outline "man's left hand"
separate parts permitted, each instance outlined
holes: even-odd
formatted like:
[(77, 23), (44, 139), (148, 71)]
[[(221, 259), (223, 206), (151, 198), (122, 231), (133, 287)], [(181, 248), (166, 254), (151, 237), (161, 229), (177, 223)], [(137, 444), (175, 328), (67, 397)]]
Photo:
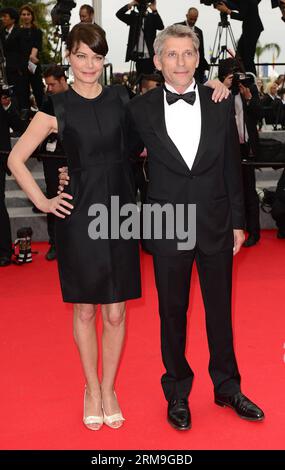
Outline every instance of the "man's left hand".
[(209, 80), (204, 84), (207, 86), (214, 89), (214, 91), (212, 95), (212, 99), (215, 103), (220, 102), (224, 99), (227, 99), (230, 93), (230, 92), (226, 86), (218, 80)]
[(239, 251), (245, 240), (245, 238), (244, 231), (239, 229), (235, 229), (233, 230), (234, 236), (234, 243), (233, 254), (236, 255)]

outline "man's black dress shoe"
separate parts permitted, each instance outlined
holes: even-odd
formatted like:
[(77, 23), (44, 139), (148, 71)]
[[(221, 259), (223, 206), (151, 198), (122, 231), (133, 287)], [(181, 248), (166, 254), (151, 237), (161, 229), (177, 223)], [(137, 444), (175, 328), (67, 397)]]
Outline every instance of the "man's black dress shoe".
[(285, 239), (285, 234), (284, 230), (280, 230), (280, 228), (277, 232), (277, 238), (280, 239)]
[(1, 257), (0, 260), (0, 267), (5, 267), (11, 264), (11, 259), (6, 257)]
[(46, 260), (51, 261), (56, 259), (57, 257), (55, 245), (51, 244), (49, 249), (45, 256)]
[(261, 236), (257, 235), (250, 234), (247, 239), (243, 244), (243, 247), (251, 247), (255, 245), (256, 245), (260, 238), (260, 237)]
[(227, 406), (233, 409), (238, 415), (241, 418), (252, 421), (260, 421), (264, 419), (264, 414), (262, 410), (244, 395), (240, 391), (234, 395), (230, 396), (224, 396), (215, 394), (215, 403), (220, 406)]
[(191, 416), (189, 407), (187, 399), (177, 399), (175, 400), (170, 400), (168, 403), (168, 409), (167, 418), (170, 425), (177, 430), (181, 430), (182, 431), (191, 429)]

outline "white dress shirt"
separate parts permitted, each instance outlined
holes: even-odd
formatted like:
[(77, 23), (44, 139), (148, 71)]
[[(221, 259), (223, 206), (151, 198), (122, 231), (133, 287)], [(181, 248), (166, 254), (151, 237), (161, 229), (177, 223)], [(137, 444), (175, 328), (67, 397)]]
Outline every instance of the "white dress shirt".
[[(197, 152), (199, 145), (201, 133), (201, 112), (198, 88), (194, 80), (185, 93), (196, 90), (196, 99), (194, 105), (189, 104), (180, 98), (176, 103), (169, 105), (166, 99), (166, 93), (164, 90), (164, 98), (165, 120), (167, 132), (169, 136), (179, 151), (191, 171)], [(164, 83), (167, 89), (172, 92), (177, 93), (177, 91), (167, 83)]]
[(5, 29), (5, 39), (7, 39), (11, 33), (14, 27), (14, 25), (12, 25), (9, 29)]
[(245, 122), (245, 120), (243, 108), (243, 104), (242, 99), (240, 93), (238, 93), (235, 97), (235, 113), (236, 121), (239, 137), (239, 139), (240, 143), (244, 143), (248, 142), (249, 138), (247, 128)]

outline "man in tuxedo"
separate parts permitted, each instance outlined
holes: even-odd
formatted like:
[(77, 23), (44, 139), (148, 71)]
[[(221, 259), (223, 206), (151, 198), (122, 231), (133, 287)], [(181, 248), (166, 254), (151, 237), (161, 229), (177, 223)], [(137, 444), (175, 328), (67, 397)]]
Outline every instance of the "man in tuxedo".
[(157, 30), (162, 30), (164, 27), (162, 20), (157, 10), (156, 0), (152, 0), (147, 8), (144, 2), (134, 0), (117, 11), (116, 17), (130, 27), (129, 32), (126, 58), (126, 62), (131, 60), (135, 62), (138, 75), (143, 74), (152, 74), (154, 71), (153, 56), (154, 54), (153, 45), (156, 35)]
[(209, 69), (209, 65), (205, 59), (204, 48), (204, 44), (203, 33), (201, 29), (196, 26), (196, 24), (199, 14), (198, 8), (190, 7), (186, 15), (186, 21), (177, 24), (185, 25), (189, 27), (195, 32), (198, 37), (200, 42), (199, 49), (199, 56), (200, 58), (198, 67), (196, 69), (194, 77), (198, 82), (203, 83), (205, 82), (205, 71)]
[(253, 72), (256, 76), (256, 70), (254, 60), (257, 42), (261, 33), (264, 29), (259, 14), (258, 6), (261, 0), (231, 0), (226, 3), (220, 2), (215, 7), (221, 12), (230, 15), (231, 19), (234, 19), (242, 21), (242, 34), (238, 42), (237, 52), (239, 55), (245, 68), (246, 72)]
[(30, 109), (29, 96), (26, 85), (27, 64), (25, 51), (22, 33), (20, 28), (18, 27), (19, 15), (17, 11), (13, 8), (8, 7), (1, 9), (0, 14), (3, 26), (0, 31), (0, 40), (2, 44), (4, 54), (6, 61), (6, 72), (8, 84), (14, 86), (14, 94), (16, 98), (19, 109)]
[[(161, 322), (161, 341), (162, 357), (166, 371), (161, 381), (168, 407), (167, 418), (171, 426), (179, 430), (186, 430), (191, 428), (191, 417), (188, 402), (194, 375), (185, 356), (187, 312), (188, 308), (192, 264), (196, 260), (206, 314), (206, 325), (210, 353), (209, 372), (214, 385), (214, 398), (217, 405), (230, 407), (242, 418), (258, 422), (264, 418), (263, 411), (240, 392), (240, 377), (233, 346), (231, 310), (232, 268), (233, 254), (237, 254), (244, 240), (244, 215), (239, 144), (232, 99), (214, 103), (210, 89), (195, 82), (193, 77), (199, 61), (199, 40), (190, 28), (179, 25), (172, 25), (159, 34), (154, 44), (155, 53), (154, 60), (157, 69), (161, 71), (165, 80), (165, 87), (158, 87), (144, 95), (134, 99), (128, 104), (131, 146), (140, 138), (147, 148), (149, 159), (149, 181), (147, 203), (163, 206), (168, 203), (174, 208), (183, 203), (186, 215), (188, 204), (196, 204), (196, 244), (192, 250), (179, 250), (177, 237), (168, 240), (166, 227), (162, 226), (163, 238), (144, 240), (146, 248), (153, 256)], [(184, 226), (193, 228), (195, 221), (186, 219)]]

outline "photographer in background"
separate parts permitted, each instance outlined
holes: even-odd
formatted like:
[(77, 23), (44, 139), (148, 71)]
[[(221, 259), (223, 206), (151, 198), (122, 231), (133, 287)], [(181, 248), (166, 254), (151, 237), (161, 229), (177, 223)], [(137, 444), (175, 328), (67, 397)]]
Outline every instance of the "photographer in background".
[[(219, 66), (218, 76), (225, 86), (231, 90), (235, 100), (235, 108), (236, 120), (240, 143), (241, 153), (241, 157), (247, 159), (252, 155), (256, 155), (258, 151), (258, 140), (257, 123), (262, 117), (262, 108), (257, 89), (252, 76), (243, 74), (241, 64), (236, 60), (231, 58), (220, 61)], [(260, 237), (259, 206), (259, 199), (256, 190), (255, 170), (253, 166), (246, 165), (242, 165), (242, 170), (244, 193), (244, 197), (246, 216), (246, 228), (248, 232), (248, 237), (242, 246), (247, 247), (252, 247), (257, 243)]]
[(94, 22), (94, 8), (91, 6), (87, 4), (85, 4), (81, 6), (79, 12), (80, 22), (84, 23), (88, 23), (93, 24)]
[(130, 27), (128, 41), (126, 57), (126, 62), (130, 61), (134, 61), (136, 65), (137, 74), (151, 74), (154, 72), (155, 68), (153, 61), (154, 52), (153, 45), (156, 35), (156, 30), (164, 30), (164, 25), (160, 16), (157, 10), (156, 0), (149, 2), (142, 0), (134, 0), (117, 11), (116, 17)]
[(257, 42), (261, 33), (264, 29), (259, 14), (258, 6), (261, 0), (233, 0), (235, 1), (219, 2), (215, 2), (215, 8), (221, 12), (230, 15), (231, 19), (234, 19), (242, 21), (242, 34), (238, 42), (237, 53), (240, 57), (246, 71), (254, 73), (256, 76), (256, 70), (254, 61)]
[[(10, 221), (5, 202), (5, 186), (6, 172), (8, 172), (7, 163), (8, 154), (6, 155), (0, 154), (0, 225), (1, 229), (0, 234), (0, 267), (4, 267), (11, 264), (12, 250), (12, 242)], [(13, 104), (8, 92), (0, 86), (0, 146), (0, 151), (5, 151), (9, 152), (11, 149), (10, 132), (9, 128), (11, 128), (15, 131), (24, 132), (25, 128), (25, 124), (20, 118), (18, 112)]]

